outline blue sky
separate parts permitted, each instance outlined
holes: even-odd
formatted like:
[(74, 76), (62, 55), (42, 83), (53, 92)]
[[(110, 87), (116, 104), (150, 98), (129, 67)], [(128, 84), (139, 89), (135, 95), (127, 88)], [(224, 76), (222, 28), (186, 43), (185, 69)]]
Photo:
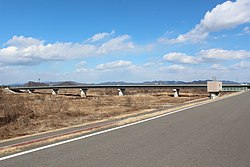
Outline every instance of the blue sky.
[(215, 1), (207, 0), (200, 1), (184, 0), (167, 1), (163, 0), (108, 0), (104, 1), (98, 0), (59, 0), (21, 0), (0, 0), (0, 84), (23, 83), (30, 80), (37, 81), (56, 81), (71, 80), (79, 82), (92, 83), (111, 81), (141, 82), (149, 80), (180, 80), (187, 81), (205, 79), (211, 79), (214, 75), (220, 80), (230, 80), (244, 82), (250, 82), (250, 52), (249, 48), (250, 42), (250, 0), (243, 0), (229, 1), (219, 0)]

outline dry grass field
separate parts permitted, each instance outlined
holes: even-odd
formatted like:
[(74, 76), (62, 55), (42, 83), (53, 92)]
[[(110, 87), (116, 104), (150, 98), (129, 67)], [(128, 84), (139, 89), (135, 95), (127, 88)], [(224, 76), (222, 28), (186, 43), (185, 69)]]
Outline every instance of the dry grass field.
[(92, 89), (88, 90), (86, 98), (82, 98), (77, 94), (79, 94), (78, 90), (60, 90), (59, 94), (55, 96), (51, 95), (49, 91), (40, 91), (33, 94), (21, 93), (15, 94), (5, 93), (2, 88), (0, 91), (0, 140), (37, 133), (89, 122), (110, 118), (115, 116), (138, 112), (147, 109), (156, 109), (183, 103), (192, 100), (200, 98), (207, 97), (206, 90), (201, 89), (191, 90), (181, 90), (181, 97), (177, 98), (173, 97), (172, 89), (151, 89), (147, 90), (143, 89), (136, 89), (126, 90), (126, 96), (118, 96), (117, 90), (113, 89)]

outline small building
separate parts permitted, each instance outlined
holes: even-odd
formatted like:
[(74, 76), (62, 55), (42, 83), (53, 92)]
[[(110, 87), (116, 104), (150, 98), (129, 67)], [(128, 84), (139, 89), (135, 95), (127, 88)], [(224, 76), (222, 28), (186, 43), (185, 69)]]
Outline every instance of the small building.
[(210, 94), (210, 98), (213, 99), (219, 95), (219, 94), (222, 90), (222, 82), (216, 81), (208, 81), (207, 84), (207, 92), (211, 93)]
[(222, 82), (216, 81), (208, 81), (207, 84), (207, 91), (210, 92), (218, 92), (222, 91)]

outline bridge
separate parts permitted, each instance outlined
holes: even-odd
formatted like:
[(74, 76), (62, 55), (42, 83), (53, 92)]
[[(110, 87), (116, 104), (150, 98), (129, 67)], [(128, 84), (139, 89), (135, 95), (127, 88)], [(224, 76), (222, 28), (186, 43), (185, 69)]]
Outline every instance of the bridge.
[[(166, 85), (166, 84), (145, 85), (139, 85), (135, 84), (133, 85), (77, 85), (57, 86), (42, 86), (22, 87), (9, 87), (8, 89), (15, 92), (27, 92), (31, 93), (35, 91), (36, 90), (51, 90), (52, 94), (55, 95), (59, 93), (57, 92), (61, 89), (79, 89), (80, 91), (80, 96), (82, 97), (86, 97), (88, 88), (89, 89), (101, 89), (108, 88), (117, 89), (120, 96), (124, 95), (125, 90), (128, 89), (133, 89), (137, 88), (146, 89), (158, 89), (171, 88), (175, 92), (175, 96), (178, 97), (180, 89), (195, 88), (202, 88), (206, 89), (207, 88), (207, 84), (170, 84)], [(223, 84), (222, 87), (222, 91), (244, 91), (250, 89), (250, 85), (248, 84)]]
[(110, 167), (125, 166), (156, 166), (160, 167), (171, 166), (205, 166), (237, 166), (242, 167), (249, 166), (250, 162), (250, 128), (249, 124), (250, 120), (249, 104), (250, 92), (246, 92), (220, 100), (190, 107), (153, 117), (136, 122), (129, 123), (122, 126), (116, 126), (112, 128), (106, 128), (67, 139), (49, 144), (43, 143), (41, 146), (33, 144), (31, 148), (27, 147), (22, 151), (4, 156), (0, 158), (1, 167), (19, 166), (20, 167), (47, 166), (56, 166), (60, 167), (77, 166), (106, 166)]

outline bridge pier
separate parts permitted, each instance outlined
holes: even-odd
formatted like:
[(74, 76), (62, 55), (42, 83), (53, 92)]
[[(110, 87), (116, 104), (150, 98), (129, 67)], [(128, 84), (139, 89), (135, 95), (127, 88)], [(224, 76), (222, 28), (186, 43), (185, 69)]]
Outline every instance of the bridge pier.
[(219, 92), (210, 92), (210, 99), (214, 99), (218, 97), (219, 96)]
[(7, 93), (11, 93), (16, 94), (16, 92), (12, 90), (7, 87), (3, 90), (3, 91)]
[(173, 89), (174, 93), (174, 97), (179, 97), (179, 95), (180, 89)]
[(57, 95), (59, 90), (60, 89), (51, 89), (52, 93), (52, 95)]
[(123, 88), (119, 88), (118, 91), (119, 91), (118, 94), (120, 96), (124, 96), (125, 94), (125, 89)]
[(87, 91), (88, 89), (81, 88), (80, 91), (80, 97), (87, 97)]
[(29, 89), (25, 90), (27, 89), (23, 90), (25, 89), (21, 89), (17, 91), (19, 92), (32, 94), (35, 90)]
[(29, 89), (26, 91), (30, 94), (34, 93), (35, 90), (31, 90)]

